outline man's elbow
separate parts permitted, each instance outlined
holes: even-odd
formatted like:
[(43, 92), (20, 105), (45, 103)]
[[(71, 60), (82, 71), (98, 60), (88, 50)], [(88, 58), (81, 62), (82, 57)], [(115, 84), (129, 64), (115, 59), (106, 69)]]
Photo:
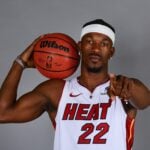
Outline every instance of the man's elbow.
[(8, 107), (5, 107), (7, 106), (3, 103), (4, 104), (0, 104), (0, 123), (8, 123), (9, 121), (9, 116), (11, 115), (7, 115), (10, 113), (8, 113), (9, 111)]
[(138, 109), (143, 110), (149, 107), (150, 105), (150, 100), (137, 106)]

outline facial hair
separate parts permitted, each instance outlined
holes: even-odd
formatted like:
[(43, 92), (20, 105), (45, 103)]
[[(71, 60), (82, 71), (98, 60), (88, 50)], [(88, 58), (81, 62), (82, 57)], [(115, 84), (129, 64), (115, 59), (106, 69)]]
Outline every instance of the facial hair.
[(98, 67), (88, 67), (87, 69), (89, 73), (100, 73), (102, 70), (102, 66)]

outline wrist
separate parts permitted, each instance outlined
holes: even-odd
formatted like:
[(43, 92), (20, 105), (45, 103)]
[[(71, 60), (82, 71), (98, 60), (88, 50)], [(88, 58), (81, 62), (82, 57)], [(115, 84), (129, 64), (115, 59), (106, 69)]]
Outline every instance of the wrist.
[(17, 59), (16, 57), (15, 62), (21, 66), (23, 70), (24, 69), (26, 68), (25, 62), (19, 57), (21, 56), (17, 56)]

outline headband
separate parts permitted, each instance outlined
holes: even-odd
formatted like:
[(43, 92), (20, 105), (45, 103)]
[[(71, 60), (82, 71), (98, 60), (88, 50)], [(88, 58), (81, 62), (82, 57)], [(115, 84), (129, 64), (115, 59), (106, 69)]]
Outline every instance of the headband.
[(98, 24), (91, 24), (89, 25), (88, 25), (82, 28), (80, 39), (82, 39), (83, 36), (88, 33), (94, 32), (101, 33), (109, 37), (112, 41), (112, 42), (114, 46), (115, 40), (115, 33), (112, 31), (113, 30), (108, 27), (104, 25)]

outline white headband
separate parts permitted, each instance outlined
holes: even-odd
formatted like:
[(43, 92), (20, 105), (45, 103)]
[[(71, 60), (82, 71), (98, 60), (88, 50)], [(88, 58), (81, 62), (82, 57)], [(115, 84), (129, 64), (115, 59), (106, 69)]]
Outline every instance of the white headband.
[(115, 40), (115, 33), (108, 27), (104, 25), (96, 24), (90, 24), (92, 25), (88, 25), (82, 28), (81, 35), (80, 39), (82, 39), (83, 36), (88, 33), (95, 32), (104, 34), (109, 37), (112, 41), (112, 42), (114, 46)]

